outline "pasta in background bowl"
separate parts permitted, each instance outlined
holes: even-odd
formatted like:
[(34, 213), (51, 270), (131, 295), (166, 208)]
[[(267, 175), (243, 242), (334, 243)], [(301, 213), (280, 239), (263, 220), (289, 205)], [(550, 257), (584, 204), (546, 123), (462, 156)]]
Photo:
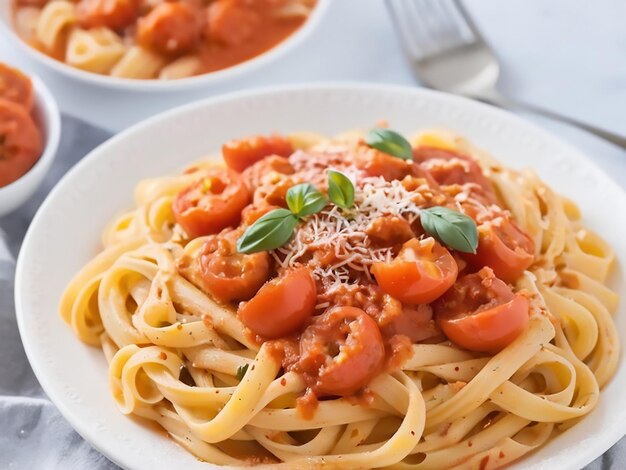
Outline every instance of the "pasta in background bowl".
[[(29, 231), (18, 264), (16, 295), (19, 327), (29, 359), (46, 392), (74, 427), (112, 460), (126, 467), (210, 468), (141, 423), (126, 419), (116, 411), (107, 383), (107, 366), (99, 350), (80, 344), (57, 318), (57, 302), (68, 281), (100, 250), (100, 234), (109, 219), (132, 207), (133, 188), (139, 180), (177, 173), (200, 155), (214, 153), (223, 142), (237, 136), (309, 130), (315, 134), (301, 135), (298, 141), (310, 146), (319, 133), (332, 135), (351, 127), (366, 127), (382, 116), (405, 134), (435, 125), (451, 129), (497, 157), (504, 167), (532, 168), (557, 191), (570, 197), (580, 206), (584, 224), (602, 236), (614, 248), (618, 259), (624, 259), (625, 221), (608, 217), (607, 200), (617, 207), (626, 203), (624, 192), (573, 149), (532, 126), (504, 112), (465, 100), (425, 90), (348, 85), (330, 87), (316, 86), (246, 93), (196, 104), (163, 115), (130, 129), (97, 149), (66, 176), (42, 207)], [(621, 392), (626, 381), (626, 371), (618, 365), (615, 375), (608, 380), (619, 356), (616, 349), (595, 350), (607, 360), (588, 366), (601, 371), (592, 382), (605, 384), (594, 409), (585, 416), (583, 424), (559, 426), (561, 432), (511, 468), (579, 468), (607, 449), (625, 433), (625, 413), (620, 406)], [(507, 206), (526, 230), (534, 235), (563, 230), (580, 215), (571, 203), (553, 197), (552, 193), (528, 173), (518, 180), (516, 172), (494, 171), (493, 180), (499, 188), (511, 188), (502, 194)], [(114, 254), (115, 248), (81, 275), (83, 287), (70, 316), (75, 331), (88, 341), (96, 323), (79, 314), (80, 310), (93, 311), (89, 293), (100, 285), (99, 269), (135, 247), (123, 247), (127, 236), (139, 227), (159, 226), (168, 215), (163, 204), (157, 203), (122, 218), (105, 233), (104, 245), (125, 248)], [(558, 308), (560, 290), (541, 292), (550, 310), (573, 315), (565, 329), (575, 353), (565, 351), (566, 361), (549, 359), (560, 352), (548, 345), (536, 360), (545, 361), (545, 377), (580, 377), (574, 382), (586, 383), (584, 368), (566, 366), (577, 363), (572, 354), (588, 355), (594, 348), (577, 325), (593, 317), (581, 310), (601, 312), (603, 301), (615, 308), (615, 298), (602, 289), (596, 291), (600, 303), (579, 297), (579, 307)], [(161, 392), (174, 400), (180, 389), (159, 366), (176, 357), (142, 348), (147, 363), (137, 377), (140, 387), (133, 396), (131, 381), (114, 396), (125, 406), (148, 412), (144, 405), (157, 402)], [(157, 242), (124, 259), (116, 273), (132, 266), (150, 276), (152, 260), (168, 257)], [(115, 392), (120, 375), (130, 380), (141, 358), (127, 345), (116, 356), (110, 379)], [(201, 167), (197, 164), (185, 181), (172, 178), (142, 185), (136, 194), (139, 202), (158, 201), (162, 187), (182, 189)], [(197, 430), (187, 436), (203, 452), (202, 444), (193, 438), (210, 431), (204, 424), (206, 417), (193, 408), (193, 397), (187, 396), (175, 409)], [(506, 447), (505, 453), (516, 452), (544, 437), (545, 425), (538, 425), (513, 442), (505, 436), (497, 443)], [(611, 251), (580, 231), (579, 248), (599, 261)], [(395, 407), (406, 407), (402, 385), (392, 378), (378, 393), (388, 390)], [(538, 333), (539, 343), (550, 341), (554, 328), (544, 321), (533, 321), (529, 333)], [(160, 418), (173, 434), (184, 440), (186, 435), (166, 405)], [(507, 401), (517, 393), (511, 384), (502, 398), (490, 397), (490, 406), (511, 406)], [(100, 297), (114, 310), (133, 307), (115, 295)], [(624, 278), (618, 266), (608, 283), (613, 290), (624, 291)], [(502, 352), (515, 362), (531, 343), (524, 340), (516, 347)], [(614, 316), (619, 337), (625, 337), (624, 306), (620, 306)], [(531, 415), (517, 416), (514, 412), (502, 427), (522, 425)], [(495, 370), (485, 370), (486, 386), (493, 387), (488, 377), (511, 372), (493, 364)], [(542, 253), (556, 255), (561, 252), (550, 243), (536, 245)], [(544, 213), (558, 216), (533, 225), (531, 214)], [(419, 144), (441, 146), (442, 139), (430, 136)], [(245, 431), (264, 441), (263, 426)], [(160, 392), (146, 384), (146, 374), (156, 378)], [(138, 276), (132, 275), (119, 286), (131, 289)], [(453, 369), (432, 369), (452, 378), (460, 372)], [(103, 282), (111, 289), (118, 274), (110, 273)], [(108, 321), (118, 342), (126, 334)], [(315, 445), (321, 445), (335, 430), (329, 429)], [(564, 263), (576, 270), (576, 257), (570, 257)], [(584, 385), (575, 401), (587, 399)], [(439, 411), (435, 422), (445, 420), (447, 412)], [(217, 373), (228, 383), (230, 370)], [(42, 275), (49, 280), (44, 288), (38, 283)], [(246, 378), (249, 384), (265, 367)], [(475, 367), (484, 367), (483, 359), (475, 358)], [(361, 456), (361, 467), (368, 466), (367, 456)], [(406, 438), (392, 444), (407, 447)], [(295, 452), (294, 446), (283, 446), (282, 451)], [(559, 387), (558, 381), (549, 381), (548, 388)], [(230, 318), (221, 326), (229, 328), (234, 324)], [(351, 446), (349, 432), (342, 447)], [(472, 153), (485, 163), (487, 155)], [(58, 213), (64, 213), (63, 224), (58, 224)], [(188, 323), (187, 327), (192, 333), (198, 325)], [(211, 133), (206, 132), (206, 122), (212, 122)], [(557, 240), (554, 232), (543, 240)], [(238, 341), (248, 342), (239, 330)], [(534, 205), (538, 197), (548, 204)], [(562, 400), (569, 391), (554, 396)], [(468, 452), (468, 443), (457, 452)], [(411, 426), (420, 428), (419, 417)], [(569, 414), (586, 411), (572, 408)], [(328, 108), (340, 111), (329, 115)], [(165, 364), (173, 371), (176, 364)]]
[[(98, 85), (131, 90), (178, 90), (219, 82), (244, 74), (276, 59), (305, 39), (316, 27), (331, 0), (254, 0), (255, 9), (249, 10), (230, 0), (221, 0), (208, 3), (197, 0), (182, 0), (178, 2), (164, 2), (148, 0), (119, 0), (119, 5), (127, 5), (114, 15), (102, 13), (99, 1), (45, 0), (37, 1), (21, 0), (0, 3), (0, 23), (17, 45), (39, 61), (59, 72), (76, 79)], [(217, 26), (208, 28), (212, 21)], [(272, 7), (263, 6), (263, 1)]]

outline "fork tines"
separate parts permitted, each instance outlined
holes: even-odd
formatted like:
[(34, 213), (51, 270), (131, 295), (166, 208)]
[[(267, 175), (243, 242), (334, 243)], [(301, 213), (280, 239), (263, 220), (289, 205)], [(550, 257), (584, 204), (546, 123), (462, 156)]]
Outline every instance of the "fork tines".
[(415, 60), (420, 60), (471, 44), (478, 40), (477, 33), (458, 0), (387, 0), (387, 5), (393, 17), (403, 42), (411, 55)]

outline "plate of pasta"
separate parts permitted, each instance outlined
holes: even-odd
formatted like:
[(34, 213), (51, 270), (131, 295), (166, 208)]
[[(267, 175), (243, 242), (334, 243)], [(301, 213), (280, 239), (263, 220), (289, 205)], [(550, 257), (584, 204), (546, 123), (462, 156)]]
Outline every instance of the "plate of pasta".
[(30, 363), (47, 394), (77, 431), (114, 462), (131, 469), (166, 468), (199, 469), (256, 465), (277, 468), (404, 468), (409, 469), (582, 468), (626, 434), (626, 410), (620, 405), (626, 372), (619, 362), (626, 325), (617, 293), (625, 290), (620, 261), (626, 258), (626, 222), (611, 215), (611, 207), (626, 207), (626, 194), (574, 148), (510, 114), (479, 103), (431, 91), (369, 85), (316, 85), (239, 93), (186, 106), (134, 126), (97, 148), (66, 175), (46, 200), (29, 229), (18, 262), (16, 280), (17, 321)]
[(148, 0), (11, 0), (0, 4), (0, 24), (24, 51), (46, 65), (68, 76), (94, 84), (132, 90), (181, 89), (223, 81), (241, 75), (283, 55), (312, 32), (329, 4), (329, 0), (185, 0), (168, 1)]

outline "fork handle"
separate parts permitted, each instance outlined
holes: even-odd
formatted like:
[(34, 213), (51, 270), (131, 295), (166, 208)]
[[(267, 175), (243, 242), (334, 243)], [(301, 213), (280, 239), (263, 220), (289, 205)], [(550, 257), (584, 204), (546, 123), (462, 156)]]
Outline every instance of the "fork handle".
[(572, 125), (591, 133), (612, 143), (626, 150), (626, 137), (617, 134), (563, 115), (553, 111), (530, 104), (512, 100), (502, 95), (494, 89), (493, 92), (475, 97), (480, 100), (501, 108), (526, 110), (556, 120)]

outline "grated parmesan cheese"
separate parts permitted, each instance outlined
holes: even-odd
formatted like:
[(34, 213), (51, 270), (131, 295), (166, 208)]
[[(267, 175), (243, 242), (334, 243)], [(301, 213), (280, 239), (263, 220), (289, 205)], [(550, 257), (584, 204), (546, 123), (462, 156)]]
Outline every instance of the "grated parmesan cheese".
[[(380, 261), (390, 261), (393, 254), (391, 248), (385, 247), (381, 248), (373, 247), (368, 235), (367, 230), (371, 223), (380, 217), (389, 215), (402, 217), (412, 224), (419, 216), (420, 205), (424, 200), (419, 190), (429, 190), (427, 183), (413, 191), (408, 191), (399, 180), (387, 181), (381, 177), (360, 177), (361, 172), (355, 167), (347, 167), (340, 170), (355, 183), (355, 207), (349, 211), (345, 211), (334, 205), (330, 205), (320, 212), (310, 217), (302, 224), (298, 226), (294, 235), (288, 244), (273, 251), (273, 256), (282, 268), (311, 263), (312, 275), (325, 286), (327, 291), (331, 291), (342, 284), (348, 284), (354, 281), (352, 273), (357, 272), (371, 280), (370, 268), (373, 263)], [(332, 253), (333, 262), (321, 266), (318, 260), (313, 261), (314, 252)]]

